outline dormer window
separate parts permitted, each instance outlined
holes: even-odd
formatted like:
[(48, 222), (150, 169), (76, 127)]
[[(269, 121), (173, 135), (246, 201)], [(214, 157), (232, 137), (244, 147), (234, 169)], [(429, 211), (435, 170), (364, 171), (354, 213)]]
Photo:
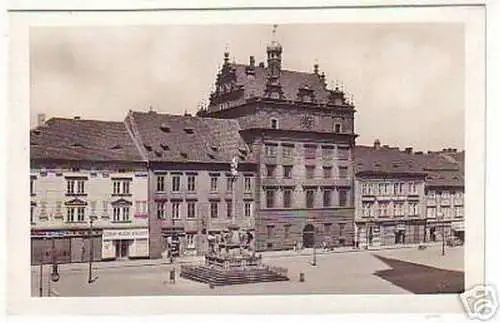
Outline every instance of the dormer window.
[(279, 126), (278, 121), (278, 120), (273, 118), (272, 120), (271, 118), (271, 129), (278, 129)]
[(80, 143), (73, 143), (71, 146), (75, 148), (83, 148), (84, 146)]
[(169, 146), (165, 144), (160, 144), (161, 148), (166, 151), (170, 150), (169, 149)]
[(162, 131), (167, 133), (170, 132), (170, 128), (167, 124), (163, 123), (162, 123), (160, 127), (160, 128)]
[(193, 128), (189, 128), (187, 127), (185, 128), (184, 129), (185, 133), (189, 134), (193, 134), (194, 133), (194, 129)]
[(212, 144), (211, 149), (213, 152), (217, 152), (218, 150), (217, 146), (213, 145)]
[(147, 144), (144, 144), (145, 149), (148, 151), (152, 151), (152, 146)]
[(183, 152), (180, 153), (180, 154), (182, 158), (187, 159), (188, 157), (187, 153)]
[(111, 147), (112, 150), (122, 149), (122, 146), (118, 144)]

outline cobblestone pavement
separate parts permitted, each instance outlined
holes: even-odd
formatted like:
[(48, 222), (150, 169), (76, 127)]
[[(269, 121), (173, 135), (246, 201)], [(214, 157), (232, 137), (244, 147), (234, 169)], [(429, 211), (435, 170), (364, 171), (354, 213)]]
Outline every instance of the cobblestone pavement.
[[(383, 261), (383, 258), (387, 258), (449, 270), (463, 271), (464, 265), (463, 247), (447, 248), (445, 256), (442, 256), (440, 246), (433, 245), (424, 250), (409, 248), (386, 250), (347, 252), (317, 253), (317, 266), (311, 266), (312, 257), (308, 250), (299, 255), (293, 252), (278, 254), (263, 254), (263, 260), (266, 264), (288, 268), (289, 281), (283, 282), (263, 283), (218, 287), (211, 289), (206, 285), (177, 277), (176, 284), (168, 283), (168, 271), (175, 267), (178, 274), (182, 262), (202, 262), (200, 257), (179, 259), (172, 265), (163, 260), (134, 262), (95, 263), (94, 275), (99, 277), (94, 283), (88, 285), (87, 264), (62, 265), (60, 269), (61, 277), (59, 282), (51, 284), (55, 296), (132, 296), (175, 295), (282, 294), (405, 294), (411, 291), (398, 286), (406, 286), (400, 281), (425, 280), (427, 275), (421, 271), (413, 273), (411, 268), (398, 271), (398, 282), (378, 273), (391, 272), (391, 262)], [(39, 272), (37, 266), (31, 268), (32, 282), (32, 296), (39, 296)], [(48, 266), (46, 266), (44, 284), (44, 296), (47, 296)], [(298, 282), (300, 272), (305, 273), (305, 282)], [(428, 275), (429, 282), (435, 284)]]

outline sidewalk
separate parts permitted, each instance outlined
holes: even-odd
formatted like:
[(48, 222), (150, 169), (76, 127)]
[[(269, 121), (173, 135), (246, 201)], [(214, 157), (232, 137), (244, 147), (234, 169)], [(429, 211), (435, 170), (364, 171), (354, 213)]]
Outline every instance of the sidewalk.
[[(92, 267), (97, 270), (104, 269), (141, 267), (160, 266), (167, 266), (185, 264), (203, 263), (203, 256), (184, 256), (175, 259), (172, 265), (168, 259), (151, 259), (129, 260), (94, 262)], [(369, 249), (348, 247), (340, 247), (328, 251), (318, 248), (316, 250), (316, 255), (325, 255), (337, 253), (370, 252), (385, 250), (411, 248), (418, 248), (419, 244), (409, 244), (405, 245), (394, 245), (388, 246), (370, 247)], [(267, 251), (256, 254), (262, 254), (263, 259), (286, 257), (292, 257), (311, 256), (314, 252), (312, 248), (309, 248), (298, 251), (289, 250), (273, 251)], [(87, 270), (89, 265), (86, 263), (73, 263), (60, 265), (61, 270), (66, 271), (80, 271)], [(421, 244), (428, 247), (442, 244), (438, 242), (436, 243), (427, 243)], [(38, 270), (38, 266), (31, 266), (32, 270)]]

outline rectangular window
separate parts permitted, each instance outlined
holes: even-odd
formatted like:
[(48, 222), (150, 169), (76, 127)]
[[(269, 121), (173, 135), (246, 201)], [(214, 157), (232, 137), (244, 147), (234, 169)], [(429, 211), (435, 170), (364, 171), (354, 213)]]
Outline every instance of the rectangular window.
[(190, 249), (194, 249), (196, 248), (195, 241), (195, 235), (193, 234), (186, 234), (186, 248)]
[(273, 231), (274, 227), (272, 225), (268, 225), (267, 228), (267, 238), (272, 238), (274, 233), (274, 229)]
[(285, 208), (289, 208), (291, 207), (292, 195), (292, 191), (289, 189), (285, 189), (283, 192), (283, 207)]
[(118, 207), (113, 207), (113, 221), (117, 222), (120, 221), (120, 208)]
[(90, 201), (91, 214), (94, 216), (95, 216), (96, 208), (96, 201)]
[(31, 214), (30, 212), (30, 223), (34, 223), (34, 207), (35, 206), (31, 205), (30, 210)]
[(322, 149), (322, 157), (326, 159), (329, 159), (333, 158), (334, 152), (334, 147), (332, 146), (323, 146)]
[(83, 180), (78, 180), (77, 183), (77, 194), (85, 194), (85, 181)]
[(276, 157), (277, 153), (277, 145), (267, 144), (265, 146), (265, 151), (266, 157)]
[(81, 207), (77, 208), (77, 221), (80, 222), (84, 222), (85, 218), (85, 209), (84, 207)]
[(122, 221), (129, 221), (130, 219), (130, 208), (128, 207), (123, 207), (122, 210)]
[(122, 194), (130, 194), (130, 181), (126, 180), (124, 181), (122, 181)]
[(165, 176), (163, 175), (159, 175), (156, 177), (157, 187), (157, 192), (165, 192)]
[(252, 180), (250, 176), (245, 176), (244, 179), (244, 186), (245, 192), (251, 192), (252, 190)]
[(306, 146), (304, 147), (305, 151), (305, 158), (308, 159), (315, 159), (316, 157), (316, 146)]
[(295, 146), (283, 145), (282, 148), (282, 154), (283, 158), (291, 158), (293, 157), (294, 147)]
[(293, 166), (283, 166), (283, 177), (288, 179), (292, 178), (292, 172)]
[(308, 179), (312, 179), (314, 178), (315, 166), (306, 166), (306, 178)]
[(33, 195), (31, 196), (35, 195), (35, 181), (34, 179), (30, 179), (30, 195)]
[(252, 204), (249, 202), (245, 202), (244, 207), (245, 211), (244, 209), (245, 217), (250, 217), (252, 214)]
[(102, 200), (101, 203), (102, 203), (103, 215), (107, 215), (108, 209), (108, 201), (104, 200)]
[(187, 218), (195, 218), (196, 216), (196, 203), (194, 202), (188, 202), (187, 205)]
[(343, 236), (345, 231), (345, 225), (347, 224), (343, 223), (339, 223), (339, 236)]
[(187, 178), (187, 190), (191, 192), (194, 192), (196, 188), (195, 185), (196, 181), (196, 177), (192, 175), (189, 175)]
[(180, 219), (180, 202), (172, 202), (172, 219)]
[(217, 202), (213, 201), (215, 202), (210, 202), (210, 212), (211, 218), (217, 218), (218, 216), (218, 202)]
[(233, 177), (227, 177), (226, 180), (226, 190), (227, 192), (231, 192), (233, 191), (234, 179)]
[(226, 207), (227, 213), (227, 217), (230, 218), (232, 217), (232, 200), (226, 200)]
[(343, 207), (347, 205), (347, 191), (342, 189), (340, 190), (339, 191), (339, 206)]
[(332, 206), (332, 201), (331, 197), (332, 195), (332, 191), (330, 190), (324, 190), (323, 193), (323, 207), (327, 207), (327, 208)]
[(372, 203), (366, 203), (366, 202), (362, 204), (362, 213), (364, 217), (368, 217), (372, 216)]
[(409, 185), (409, 194), (416, 194), (416, 187), (415, 183), (411, 183), (407, 184)]
[(289, 224), (285, 224), (284, 227), (284, 238), (287, 239), (289, 238), (290, 229), (290, 225)]
[(75, 208), (71, 207), (67, 208), (67, 222), (75, 222)]
[(337, 158), (342, 160), (346, 160), (349, 159), (349, 148), (347, 147), (338, 147), (337, 152)]
[(274, 203), (275, 197), (274, 199), (275, 191), (271, 189), (270, 190), (266, 190), (266, 207), (268, 208), (272, 208), (274, 207)]
[(456, 207), (455, 210), (455, 217), (459, 218), (463, 217), (463, 207)]
[(218, 177), (214, 176), (211, 176), (210, 179), (210, 191), (212, 192), (216, 192), (218, 188), (217, 186), (218, 182)]
[(314, 206), (314, 190), (306, 190), (306, 208), (313, 208)]
[(348, 173), (347, 175), (348, 168), (343, 166), (339, 167), (339, 178), (347, 178)]
[(120, 182), (118, 181), (113, 181), (113, 194), (115, 195), (120, 194)]
[(266, 165), (266, 176), (269, 177), (273, 177), (275, 176), (275, 172), (276, 166), (274, 165)]
[(331, 232), (331, 228), (332, 224), (330, 223), (325, 223), (324, 226), (324, 233), (326, 234), (330, 234)]
[(179, 175), (176, 175), (172, 176), (172, 191), (175, 192), (179, 192), (180, 190), (180, 177)]
[(68, 180), (67, 183), (67, 194), (74, 194), (75, 192), (75, 180)]
[(166, 203), (163, 201), (161, 201), (156, 203), (157, 217), (157, 219), (164, 219), (166, 218), (165, 209)]
[(323, 169), (323, 177), (326, 178), (332, 178), (332, 167), (330, 166), (324, 166)]

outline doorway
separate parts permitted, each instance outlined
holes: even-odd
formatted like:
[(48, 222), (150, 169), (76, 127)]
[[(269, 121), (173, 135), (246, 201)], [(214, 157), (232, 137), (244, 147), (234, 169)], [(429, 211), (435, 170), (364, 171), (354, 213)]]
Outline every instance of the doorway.
[(313, 225), (312, 224), (308, 224), (304, 227), (303, 234), (303, 247), (306, 248), (312, 248), (314, 245), (314, 235), (315, 229)]
[(405, 231), (401, 230), (397, 230), (395, 234), (395, 244), (404, 244), (405, 242)]
[(129, 257), (129, 252), (130, 240), (116, 240), (114, 241), (115, 245), (115, 257), (118, 259), (124, 259)]
[(436, 234), (436, 229), (437, 228), (433, 227), (429, 229), (430, 233), (430, 238), (432, 242), (436, 242), (437, 239)]

